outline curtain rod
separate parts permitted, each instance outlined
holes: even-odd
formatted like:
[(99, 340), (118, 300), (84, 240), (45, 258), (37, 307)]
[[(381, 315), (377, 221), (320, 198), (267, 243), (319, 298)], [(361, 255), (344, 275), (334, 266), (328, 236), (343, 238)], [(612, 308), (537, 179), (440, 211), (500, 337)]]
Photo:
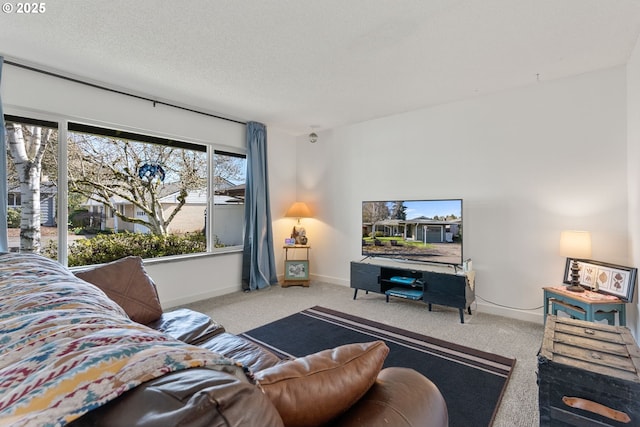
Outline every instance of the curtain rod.
[(162, 101), (156, 100), (143, 96), (111, 88), (93, 83), (70, 77), (60, 74), (30, 66), (13, 61), (5, 59), (3, 63), (10, 65), (61, 79), (72, 82), (114, 93), (127, 96), (141, 100), (153, 103), (154, 107), (158, 104), (198, 114), (210, 117), (228, 121), (244, 125), (248, 124), (242, 121), (220, 116), (186, 107)]

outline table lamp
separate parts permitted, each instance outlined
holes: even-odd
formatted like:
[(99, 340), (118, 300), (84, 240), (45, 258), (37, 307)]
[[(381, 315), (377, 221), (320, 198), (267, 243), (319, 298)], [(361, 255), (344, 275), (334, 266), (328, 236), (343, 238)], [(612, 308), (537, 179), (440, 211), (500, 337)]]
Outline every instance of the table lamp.
[(294, 227), (290, 238), (294, 239), (296, 244), (305, 245), (309, 242), (306, 236), (306, 230), (300, 224), (300, 219), (304, 217), (312, 217), (311, 212), (307, 205), (303, 202), (295, 202), (287, 211), (285, 214), (285, 217), (296, 217), (298, 221)]
[(585, 289), (580, 285), (578, 259), (587, 259), (591, 257), (591, 236), (589, 232), (585, 231), (561, 231), (560, 246), (560, 254), (569, 258), (572, 259), (571, 272), (571, 284), (567, 288), (567, 290), (575, 292), (584, 292)]

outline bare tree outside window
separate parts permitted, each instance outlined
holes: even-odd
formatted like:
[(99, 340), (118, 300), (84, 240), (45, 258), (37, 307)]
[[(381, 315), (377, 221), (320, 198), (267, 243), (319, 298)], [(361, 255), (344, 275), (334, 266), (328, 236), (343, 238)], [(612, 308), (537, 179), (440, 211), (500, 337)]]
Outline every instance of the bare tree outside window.
[[(54, 259), (58, 258), (58, 234), (66, 232), (68, 244), (66, 251), (69, 266), (103, 263), (129, 255), (138, 255), (145, 258), (202, 252), (216, 248), (243, 245), (246, 160), (243, 154), (218, 151), (208, 146), (70, 123), (66, 143), (62, 146), (67, 166), (67, 188), (58, 188), (58, 133), (54, 123), (8, 116), (13, 119), (6, 122), (9, 159), (8, 172), (9, 231), (10, 249), (26, 252), (39, 252)], [(59, 191), (66, 191), (69, 217), (60, 222), (56, 216)], [(207, 230), (207, 223), (212, 224), (212, 231)]]
[[(97, 228), (102, 229), (114, 229), (115, 225), (107, 220), (114, 217), (120, 220), (119, 230), (142, 231), (163, 236), (169, 234), (169, 226), (186, 204), (189, 197), (196, 193), (206, 192), (207, 180), (207, 166), (206, 151), (197, 151), (135, 141), (111, 138), (72, 131), (69, 135), (69, 155), (68, 178), (69, 191), (83, 196), (86, 201), (85, 206), (93, 212), (99, 212), (105, 216)], [(203, 220), (181, 231), (203, 231)], [(206, 204), (206, 195), (201, 204)]]
[[(8, 197), (12, 203), (9, 207), (9, 240), (11, 249), (23, 252), (32, 252), (39, 253), (42, 245), (42, 224), (55, 227), (55, 211), (56, 177), (57, 169), (55, 159), (55, 153), (57, 146), (57, 132), (55, 128), (26, 123), (8, 121), (6, 125), (8, 148)], [(20, 227), (16, 227), (18, 217)], [(46, 233), (49, 238), (52, 233)]]

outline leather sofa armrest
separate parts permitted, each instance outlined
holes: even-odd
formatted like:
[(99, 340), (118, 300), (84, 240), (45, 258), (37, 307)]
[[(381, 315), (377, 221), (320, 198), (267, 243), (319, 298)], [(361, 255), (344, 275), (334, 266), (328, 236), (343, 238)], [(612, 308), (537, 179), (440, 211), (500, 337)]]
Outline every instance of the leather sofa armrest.
[(201, 347), (222, 355), (235, 361), (240, 363), (252, 372), (257, 372), (283, 362), (278, 356), (265, 348), (258, 345), (240, 336), (225, 332), (217, 335), (204, 342), (197, 344)]
[(386, 427), (390, 426), (399, 427), (448, 427), (448, 413), (446, 403), (438, 388), (428, 379), (414, 370), (407, 368), (391, 367), (382, 370), (374, 384), (364, 396), (345, 413), (337, 419), (331, 422), (331, 426), (342, 427)]
[(264, 426), (283, 427), (282, 421), (276, 409), (265, 395), (254, 385), (247, 381), (241, 368), (230, 366), (221, 371), (202, 368), (194, 368), (171, 373), (142, 384), (118, 397), (114, 400), (89, 412), (67, 425), (71, 427), (165, 427), (170, 426), (193, 427), (227, 427)]
[(217, 335), (225, 332), (224, 327), (213, 320), (208, 315), (189, 309), (184, 308), (166, 312), (164, 312), (160, 318), (146, 325), (147, 326), (171, 336), (176, 339), (192, 345), (197, 345), (208, 340)]

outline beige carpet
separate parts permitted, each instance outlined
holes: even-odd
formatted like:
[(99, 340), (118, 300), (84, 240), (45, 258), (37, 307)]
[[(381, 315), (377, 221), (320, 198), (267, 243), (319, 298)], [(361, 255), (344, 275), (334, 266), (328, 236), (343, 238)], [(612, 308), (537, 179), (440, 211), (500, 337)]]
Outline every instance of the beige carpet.
[(223, 325), (229, 332), (236, 333), (244, 332), (302, 310), (317, 305), (337, 310), (430, 336), (458, 343), (463, 345), (517, 359), (516, 364), (493, 427), (531, 427), (539, 425), (538, 408), (538, 389), (536, 384), (537, 354), (542, 340), (543, 325), (520, 321), (476, 312), (472, 305), (472, 315), (465, 314), (465, 324), (460, 324), (458, 310), (437, 306), (429, 313), (425, 304), (396, 298), (387, 303), (383, 295), (358, 292), (358, 297), (354, 302), (352, 289), (343, 286), (314, 282), (308, 288), (296, 286), (282, 288), (278, 286), (249, 293), (238, 292), (191, 304), (187, 307), (206, 313)]

